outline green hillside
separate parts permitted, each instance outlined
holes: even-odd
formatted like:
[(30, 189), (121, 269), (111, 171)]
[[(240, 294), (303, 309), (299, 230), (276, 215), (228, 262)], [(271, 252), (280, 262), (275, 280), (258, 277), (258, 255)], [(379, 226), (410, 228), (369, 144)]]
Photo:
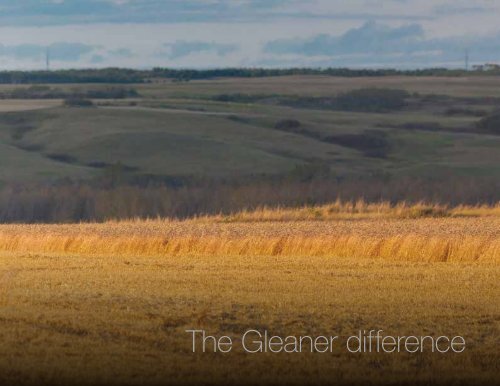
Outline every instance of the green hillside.
[[(43, 181), (67, 178), (78, 180), (98, 177), (118, 164), (125, 175), (167, 177), (224, 177), (266, 175), (292, 175), (305, 168), (337, 176), (386, 174), (426, 176), (447, 175), (465, 175), (500, 176), (500, 136), (480, 129), (479, 121), (493, 112), (500, 104), (490, 82), (478, 77), (465, 84), (461, 79), (410, 79), (398, 82), (391, 78), (363, 79), (334, 79), (321, 83), (314, 77), (282, 77), (278, 79), (215, 80), (184, 83), (168, 83), (136, 85), (137, 96), (131, 99), (94, 99), (95, 108), (75, 108), (50, 105), (33, 110), (33, 101), (26, 100), (26, 111), (18, 111), (23, 99), (19, 99), (14, 112), (9, 110), (7, 101), (0, 101), (4, 106), (0, 113), (0, 180), (4, 182), (19, 181)], [(385, 96), (380, 90), (405, 90), (404, 105), (390, 104), (386, 112), (383, 104)], [(105, 85), (60, 86), (52, 86), (51, 95), (88, 90), (105, 89)], [(374, 87), (380, 91), (373, 96), (349, 92)], [(8, 94), (13, 87), (5, 85), (0, 91)], [(29, 97), (29, 91), (15, 92)]]

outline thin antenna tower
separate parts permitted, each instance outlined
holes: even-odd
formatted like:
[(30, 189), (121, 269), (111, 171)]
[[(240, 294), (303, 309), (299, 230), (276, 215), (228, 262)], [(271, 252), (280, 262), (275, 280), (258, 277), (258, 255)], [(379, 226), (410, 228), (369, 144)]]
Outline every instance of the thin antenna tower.
[(467, 72), (469, 69), (469, 49), (466, 49), (465, 54), (465, 68)]
[(47, 47), (46, 52), (46, 70), (49, 71), (50, 71), (50, 49), (51, 48)]

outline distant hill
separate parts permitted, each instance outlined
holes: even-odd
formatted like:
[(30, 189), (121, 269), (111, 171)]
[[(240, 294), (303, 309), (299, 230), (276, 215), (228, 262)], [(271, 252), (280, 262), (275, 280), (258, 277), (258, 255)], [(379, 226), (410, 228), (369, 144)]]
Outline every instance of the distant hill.
[(500, 137), (497, 128), (500, 99), (500, 77), (430, 77), (384, 76), (347, 78), (322, 75), (293, 75), (272, 77), (203, 79), (186, 82), (167, 80), (160, 82), (129, 84), (94, 84), (0, 85), (0, 221), (56, 222), (159, 216), (187, 217), (207, 213), (226, 213), (263, 206), (297, 206), (343, 200), (434, 202), (456, 205), (499, 202), (500, 198)]

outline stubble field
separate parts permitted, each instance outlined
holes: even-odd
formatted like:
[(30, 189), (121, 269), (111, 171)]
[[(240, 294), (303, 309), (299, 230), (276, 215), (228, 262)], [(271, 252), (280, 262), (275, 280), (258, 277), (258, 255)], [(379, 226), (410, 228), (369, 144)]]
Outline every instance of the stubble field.
[[(363, 207), (307, 208), (300, 210), (273, 210), (183, 221), (159, 220), (66, 225), (6, 225), (0, 227), (0, 340), (0, 380), (5, 384), (75, 383), (90, 384), (212, 384), (237, 383), (348, 384), (443, 384), (498, 383), (498, 338), (500, 323), (500, 222), (496, 207), (442, 209), (415, 207), (391, 208), (383, 204)], [(210, 334), (231, 336), (238, 347), (243, 333), (251, 328), (277, 335), (339, 335), (341, 341), (361, 330), (381, 330), (390, 335), (464, 336), (468, 348), (461, 354), (420, 353), (414, 354), (347, 353), (339, 344), (331, 353), (249, 354), (237, 347), (230, 354), (192, 352), (189, 329), (204, 329)]]

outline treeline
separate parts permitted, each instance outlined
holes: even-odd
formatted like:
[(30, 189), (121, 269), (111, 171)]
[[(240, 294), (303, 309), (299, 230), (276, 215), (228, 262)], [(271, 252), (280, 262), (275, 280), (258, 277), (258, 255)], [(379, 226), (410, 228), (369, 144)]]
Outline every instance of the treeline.
[(316, 97), (293, 95), (295, 96), (272, 94), (245, 94), (241, 93), (229, 94), (221, 94), (208, 97), (212, 100), (220, 102), (243, 103), (258, 103), (275, 104), (299, 108), (319, 109), (345, 111), (366, 112), (381, 113), (399, 110), (407, 106), (407, 99), (411, 96), (407, 91), (398, 89), (372, 88), (363, 88), (345, 92), (332, 97), (328, 96)]
[(55, 84), (78, 83), (142, 83), (145, 81), (147, 72), (132, 69), (116, 68), (108, 68), (104, 69), (77, 69), (46, 71), (0, 71), (0, 84), (44, 84), (51, 83)]
[(363, 69), (341, 68), (292, 68), (280, 69), (258, 68), (227, 68), (204, 70), (176, 69), (165, 68), (154, 68), (152, 72), (153, 76), (164, 78), (169, 78), (181, 80), (190, 80), (216, 78), (233, 77), (251, 78), (300, 75), (319, 75), (345, 77), (368, 77), (399, 76), (463, 76), (488, 74), (489, 75), (495, 74), (500, 75), (500, 71), (496, 70), (484, 71), (468, 71), (460, 69), (435, 68), (408, 70), (386, 69)]
[(11, 90), (7, 90), (0, 92), (0, 99), (62, 99), (71, 98), (104, 99), (119, 99), (140, 97), (136, 89), (117, 86), (113, 86), (90, 89), (82, 89), (76, 88), (69, 90), (65, 90), (55, 87), (51, 87), (43, 85), (34, 85), (26, 88), (18, 88)]
[(0, 190), (0, 222), (50, 223), (90, 221), (103, 221), (113, 219), (148, 218), (166, 217), (171, 218), (184, 218), (209, 214), (229, 214), (246, 209), (250, 210), (262, 207), (296, 207), (306, 205), (324, 204), (340, 199), (344, 201), (354, 201), (362, 199), (368, 202), (390, 201), (394, 203), (404, 201), (408, 203), (423, 202), (451, 205), (470, 204), (492, 204), (500, 201), (500, 180), (489, 178), (440, 178), (436, 179), (390, 178), (373, 177), (360, 179), (339, 180), (331, 178), (266, 180), (243, 183), (206, 183), (176, 187), (169, 187), (165, 185), (151, 185), (146, 187), (126, 185), (106, 187), (87, 184), (67, 184), (55, 186), (45, 185), (11, 185)]
[(278, 76), (303, 75), (320, 75), (344, 77), (361, 77), (404, 76), (445, 76), (500, 75), (500, 71), (496, 70), (486, 71), (475, 71), (455, 70), (443, 68), (435, 68), (412, 70), (328, 68), (323, 69), (305, 68), (272, 69), (266, 68), (227, 68), (200, 70), (188, 69), (156, 68), (149, 70), (142, 70), (119, 68), (107, 68), (103, 69), (75, 69), (48, 71), (0, 71), (0, 84), (42, 84), (51, 83), (55, 84), (70, 83), (147, 83), (158, 79), (170, 79), (178, 81), (186, 81), (202, 79), (243, 77), (244, 78), (252, 78)]

